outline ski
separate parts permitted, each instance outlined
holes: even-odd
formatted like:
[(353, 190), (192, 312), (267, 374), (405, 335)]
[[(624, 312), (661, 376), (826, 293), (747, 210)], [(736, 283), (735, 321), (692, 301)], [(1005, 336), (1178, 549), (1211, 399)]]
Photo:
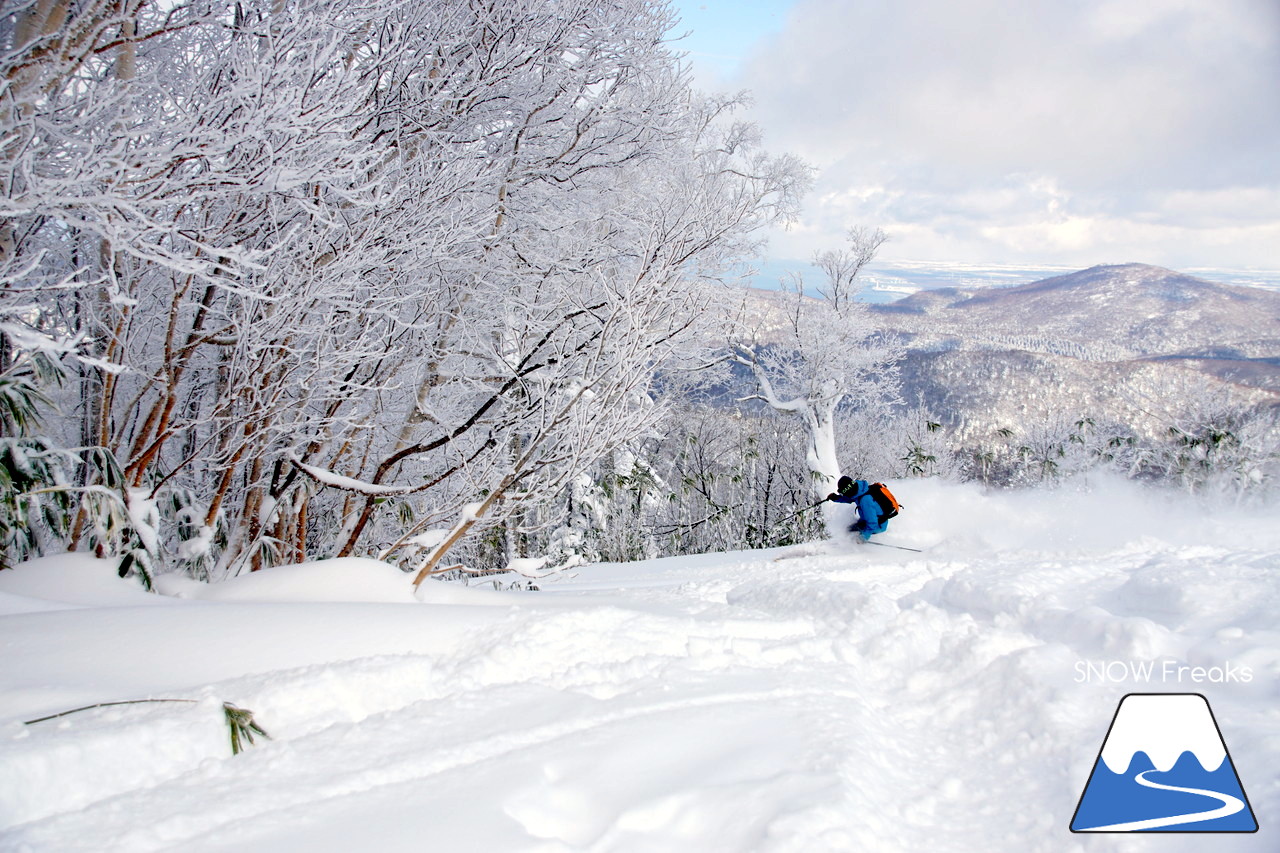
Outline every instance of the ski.
[[(798, 546), (772, 559), (775, 562), (806, 557), (829, 556), (837, 556), (851, 552), (834, 548), (829, 543), (826, 547)], [(924, 553), (922, 549), (908, 547), (866, 540), (861, 543), (891, 548), (917, 553)]]
[(921, 549), (910, 548), (905, 546), (901, 546), (867, 540), (865, 543), (882, 547), (886, 547), (918, 553), (924, 553)]

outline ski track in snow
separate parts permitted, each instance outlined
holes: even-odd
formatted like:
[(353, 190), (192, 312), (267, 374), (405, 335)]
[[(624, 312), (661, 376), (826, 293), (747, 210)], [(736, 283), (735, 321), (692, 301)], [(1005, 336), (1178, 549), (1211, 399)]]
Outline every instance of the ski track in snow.
[[(914, 527), (900, 519), (893, 542), (933, 548), (928, 554), (824, 545), (775, 563), (781, 552), (705, 556), (580, 569), (576, 579), (526, 594), (468, 593), (449, 604), (340, 606), (215, 604), (25, 612), (0, 619), (0, 646), (22, 663), (0, 681), (8, 697), (0, 734), (0, 851), (477, 851), (1012, 851), (1035, 853), (1149, 850), (1134, 836), (1073, 837), (1067, 826), (1119, 697), (1130, 691), (1204, 692), (1211, 698), (1262, 829), (1251, 836), (1214, 836), (1214, 851), (1275, 851), (1271, 828), (1280, 817), (1280, 637), (1273, 618), (1280, 601), (1280, 534), (1267, 517), (1204, 517), (1162, 506), (1146, 515), (1139, 506), (1108, 528), (1068, 496), (997, 501), (957, 487), (921, 486), (913, 497)], [(1078, 683), (1076, 664), (1083, 660), (1148, 660), (1166, 657), (1207, 667), (1230, 661), (1252, 669), (1251, 683)], [(60, 703), (136, 697), (149, 677), (157, 695), (199, 697), (200, 705), (105, 708), (26, 728), (19, 722), (50, 706), (40, 673), (58, 683)], [(252, 709), (273, 739), (229, 758), (217, 710), (221, 699)], [(113, 635), (112, 655), (96, 666), (120, 668), (118, 695), (110, 693), (111, 672), (88, 674), (73, 666), (77, 651), (102, 643), (92, 613), (122, 614), (135, 629)], [(145, 660), (158, 641), (148, 626), (171, 626), (184, 615), (189, 662), (138, 675), (120, 660)], [(1196, 836), (1163, 836), (1161, 851), (1200, 850)], [(34, 630), (59, 631), (61, 645), (46, 654)], [(261, 665), (228, 678), (238, 657)]]

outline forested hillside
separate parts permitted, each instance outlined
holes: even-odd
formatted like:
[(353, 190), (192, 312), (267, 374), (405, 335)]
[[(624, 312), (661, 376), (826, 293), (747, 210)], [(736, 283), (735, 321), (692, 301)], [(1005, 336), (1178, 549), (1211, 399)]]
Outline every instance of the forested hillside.
[[(930, 289), (868, 308), (878, 335), (901, 343), (896, 404), (882, 417), (847, 412), (846, 460), (892, 474), (947, 473), (1003, 484), (1038, 482), (1101, 465), (1116, 466), (1129, 475), (1199, 489), (1211, 481), (1238, 496), (1264, 485), (1274, 469), (1277, 449), (1276, 414), (1280, 396), (1280, 294), (1262, 289), (1218, 284), (1149, 265), (1101, 266), (1021, 285)], [(780, 291), (754, 291), (747, 314), (778, 345), (794, 298)]]
[(1020, 286), (920, 291), (891, 304), (873, 306), (873, 311), (886, 327), (911, 336), (914, 349), (1019, 349), (1065, 355), (1085, 360), (1104, 361), (1144, 358), (1212, 358), (1243, 361), (1280, 359), (1280, 292), (1214, 283), (1150, 265), (1101, 266)]
[(1074, 413), (1123, 425), (1148, 438), (1171, 426), (1174, 411), (1198, 398), (1218, 400), (1223, 406), (1274, 406), (1280, 398), (1280, 293), (1213, 283), (1152, 266), (1133, 264), (1099, 267), (1013, 287), (922, 292), (872, 310), (885, 329), (903, 336), (909, 351), (903, 366), (903, 396), (927, 404), (946, 423), (971, 429), (1012, 428), (1055, 412)]

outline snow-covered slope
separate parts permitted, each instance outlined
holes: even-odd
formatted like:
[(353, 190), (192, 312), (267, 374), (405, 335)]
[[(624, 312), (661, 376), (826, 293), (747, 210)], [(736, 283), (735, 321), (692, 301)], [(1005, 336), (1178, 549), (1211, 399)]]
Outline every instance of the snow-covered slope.
[[(232, 582), (218, 599), (157, 597), (144, 607), (101, 566), (46, 564), (0, 574), (0, 650), (0, 850), (345, 851), (1018, 851), (1147, 851), (1144, 837), (1071, 835), (1068, 824), (1121, 696), (1130, 692), (1202, 692), (1209, 700), (1262, 829), (1257, 834), (1214, 836), (1214, 851), (1280, 850), (1280, 629), (1280, 533), (1273, 516), (1216, 510), (1121, 483), (1094, 481), (1092, 491), (986, 494), (972, 487), (911, 480), (892, 485), (908, 509), (881, 541), (923, 549), (922, 554), (847, 543), (590, 567), (537, 593), (500, 593), (430, 584), (424, 601), (410, 603), (380, 567), (355, 560)], [(231, 758), (219, 711), (224, 700), (252, 710), (273, 739)], [(196, 704), (115, 705), (25, 726), (24, 721), (82, 704), (144, 697), (197, 699)], [(1161, 851), (1202, 851), (1203, 837), (1162, 836)], [(336, 604), (344, 589), (364, 600)]]

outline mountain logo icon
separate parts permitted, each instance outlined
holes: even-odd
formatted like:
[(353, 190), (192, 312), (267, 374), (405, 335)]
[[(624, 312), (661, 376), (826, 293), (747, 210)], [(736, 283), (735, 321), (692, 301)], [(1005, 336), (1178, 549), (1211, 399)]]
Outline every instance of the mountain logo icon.
[(1202, 694), (1134, 694), (1122, 697), (1071, 822), (1071, 832), (1207, 832), (1257, 832), (1258, 825), (1207, 699)]

